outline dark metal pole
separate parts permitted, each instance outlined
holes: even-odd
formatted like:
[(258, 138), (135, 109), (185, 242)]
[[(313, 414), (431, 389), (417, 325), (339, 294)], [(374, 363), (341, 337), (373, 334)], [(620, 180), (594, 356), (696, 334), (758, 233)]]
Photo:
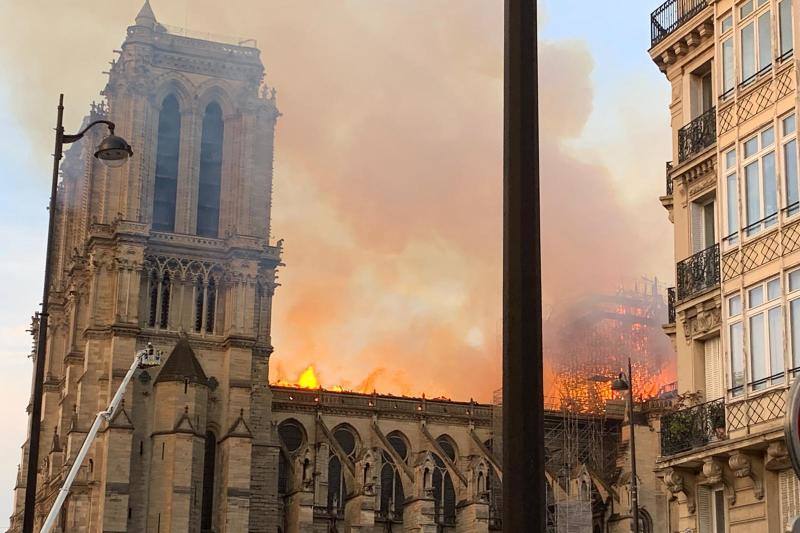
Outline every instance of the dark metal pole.
[(59, 98), (57, 118), (53, 170), (49, 208), (49, 222), (46, 249), (44, 283), (38, 329), (37, 348), (34, 363), (34, 375), (32, 387), (32, 406), (29, 423), (28, 455), (23, 523), (23, 533), (33, 533), (35, 513), (35, 507), (38, 463), (44, 374), (47, 345), (49, 288), (51, 280), (52, 248), (54, 232), (59, 165), (62, 157), (64, 131), (63, 126), (63, 93)]
[(630, 450), (631, 454), (631, 503), (632, 523), (631, 530), (635, 533), (639, 533), (639, 513), (638, 490), (638, 481), (636, 465), (635, 433), (634, 412), (634, 397), (633, 390), (634, 386), (633, 379), (631, 359), (628, 357), (629, 405)]
[(536, 0), (505, 0), (504, 167), (503, 360), (503, 435), (504, 492), (503, 529), (509, 532), (540, 532), (545, 530), (545, 488), (543, 430), (544, 424), (542, 348), (540, 210), (539, 191), (537, 17)]

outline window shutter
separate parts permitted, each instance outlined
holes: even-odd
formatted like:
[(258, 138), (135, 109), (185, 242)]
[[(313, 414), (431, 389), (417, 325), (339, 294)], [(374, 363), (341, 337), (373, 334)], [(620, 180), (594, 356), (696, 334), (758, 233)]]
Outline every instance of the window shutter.
[(691, 227), (692, 249), (693, 253), (701, 252), (704, 248), (704, 211), (703, 206), (697, 203), (691, 203)]
[(781, 470), (779, 474), (780, 505), (783, 531), (787, 526), (789, 521), (800, 514), (800, 482), (792, 469)]
[(715, 337), (704, 342), (705, 374), (705, 397), (706, 401), (718, 400), (724, 396), (724, 382), (722, 374), (722, 365), (720, 353), (720, 341), (719, 337)]
[(711, 492), (708, 486), (700, 485), (697, 488), (697, 509), (698, 533), (713, 533), (712, 529), (711, 510)]

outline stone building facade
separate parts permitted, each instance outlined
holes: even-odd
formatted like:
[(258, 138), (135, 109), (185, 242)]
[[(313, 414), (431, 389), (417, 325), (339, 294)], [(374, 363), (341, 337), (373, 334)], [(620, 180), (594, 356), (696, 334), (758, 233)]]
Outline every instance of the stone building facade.
[(671, 319), (665, 329), (673, 340), (678, 359), (678, 385), (685, 407), (660, 418), (661, 448), (656, 467), (670, 495), (668, 532), (733, 533), (757, 531), (782, 532), (790, 518), (800, 513), (800, 482), (791, 469), (782, 432), (787, 390), (800, 364), (800, 237), (796, 127), (798, 99), (798, 71), (794, 51), (798, 49), (798, 5), (791, 0), (669, 0), (652, 12), (650, 56), (670, 83), (673, 151), (666, 167), (666, 191), (660, 199), (674, 225), (676, 288), (670, 291)]

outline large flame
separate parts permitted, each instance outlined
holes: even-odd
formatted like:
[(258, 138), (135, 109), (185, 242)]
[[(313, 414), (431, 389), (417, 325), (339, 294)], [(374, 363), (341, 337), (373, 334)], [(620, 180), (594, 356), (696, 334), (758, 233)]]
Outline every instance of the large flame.
[(304, 389), (322, 389), (334, 392), (343, 392), (347, 391), (367, 394), (374, 392), (376, 380), (385, 372), (385, 368), (378, 368), (369, 373), (367, 377), (357, 385), (351, 388), (347, 388), (341, 385), (323, 386), (320, 378), (314, 365), (310, 363), (298, 376), (295, 380), (289, 380), (280, 376), (280, 370), (278, 367), (278, 378), (271, 383), (277, 386), (303, 388)]
[(313, 365), (309, 365), (300, 375), (297, 381), (297, 385), (301, 388), (310, 389), (316, 389), (320, 388), (320, 384), (315, 372)]

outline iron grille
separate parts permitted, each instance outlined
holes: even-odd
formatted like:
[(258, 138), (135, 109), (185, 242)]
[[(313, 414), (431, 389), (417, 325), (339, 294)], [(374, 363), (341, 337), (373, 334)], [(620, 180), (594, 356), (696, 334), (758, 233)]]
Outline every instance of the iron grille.
[(678, 133), (679, 153), (679, 162), (683, 162), (716, 142), (716, 108), (712, 107), (680, 129)]
[(677, 283), (677, 301), (682, 301), (687, 299), (719, 284), (720, 280), (720, 260), (719, 245), (715, 244), (678, 263), (676, 275)]
[(673, 183), (671, 174), (672, 168), (672, 162), (668, 161), (666, 164), (666, 196), (673, 196)]
[(704, 446), (711, 442), (725, 437), (725, 407), (723, 398), (664, 415), (661, 419), (661, 456), (668, 456)]
[(676, 320), (676, 312), (675, 308), (676, 304), (676, 291), (675, 287), (671, 287), (667, 289), (668, 318), (668, 324), (675, 324)]
[(707, 0), (668, 0), (651, 13), (651, 46), (654, 46), (665, 38), (705, 8), (708, 4)]

